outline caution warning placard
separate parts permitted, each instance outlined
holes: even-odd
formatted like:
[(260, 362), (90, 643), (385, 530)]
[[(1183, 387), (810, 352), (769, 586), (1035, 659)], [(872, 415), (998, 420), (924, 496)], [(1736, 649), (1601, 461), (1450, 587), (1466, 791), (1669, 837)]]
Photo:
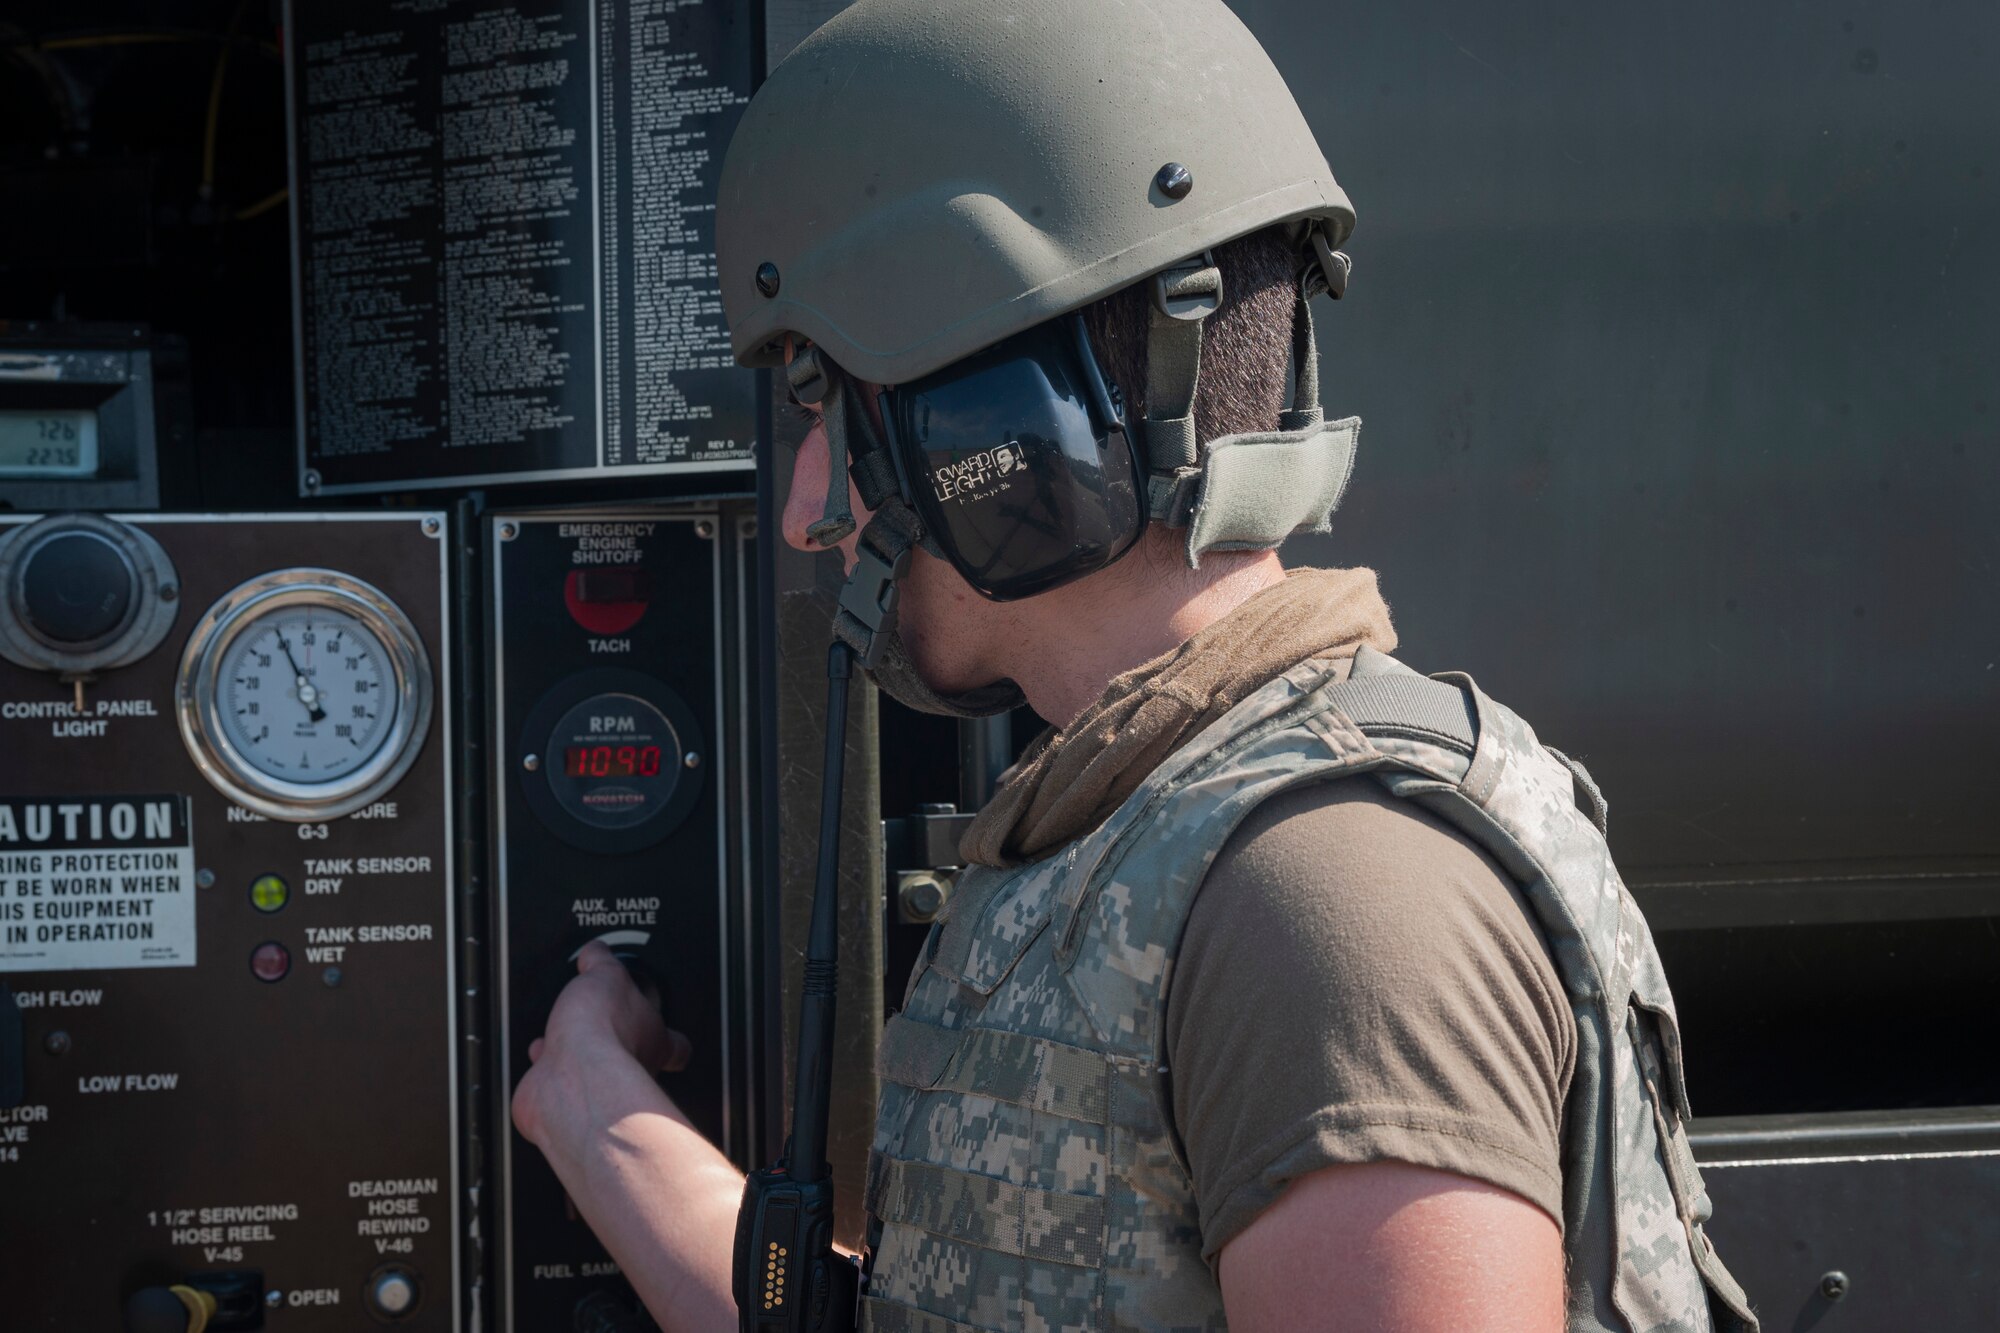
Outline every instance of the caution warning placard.
[(190, 966), (196, 962), (194, 862), (186, 797), (175, 795), (0, 798), (0, 973), (12, 972)]

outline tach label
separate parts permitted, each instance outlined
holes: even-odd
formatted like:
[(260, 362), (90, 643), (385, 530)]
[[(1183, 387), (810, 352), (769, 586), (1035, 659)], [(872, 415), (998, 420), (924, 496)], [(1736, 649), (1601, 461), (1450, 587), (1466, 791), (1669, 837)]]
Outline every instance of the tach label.
[(0, 797), (0, 973), (191, 966), (196, 962), (194, 862), (186, 797), (176, 795), (42, 797)]

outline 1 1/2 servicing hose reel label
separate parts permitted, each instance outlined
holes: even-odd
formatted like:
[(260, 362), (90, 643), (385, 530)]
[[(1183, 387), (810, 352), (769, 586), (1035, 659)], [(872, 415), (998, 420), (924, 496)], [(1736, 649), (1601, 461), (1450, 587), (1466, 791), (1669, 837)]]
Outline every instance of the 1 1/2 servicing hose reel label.
[(187, 798), (178, 794), (57, 797), (0, 797), (0, 973), (193, 966), (196, 961), (195, 872)]

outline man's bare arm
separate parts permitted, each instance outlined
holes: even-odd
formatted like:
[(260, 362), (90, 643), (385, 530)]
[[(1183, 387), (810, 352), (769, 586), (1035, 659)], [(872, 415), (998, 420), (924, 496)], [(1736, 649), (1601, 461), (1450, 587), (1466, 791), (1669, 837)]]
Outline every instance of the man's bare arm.
[(1516, 1194), (1464, 1177), (1397, 1161), (1324, 1168), (1300, 1179), (1221, 1250), (1219, 1275), (1231, 1327), (1353, 1333), (1560, 1333), (1564, 1326), (1564, 1261), (1559, 1228), (1546, 1213)]
[(533, 1066), (514, 1092), (514, 1123), (544, 1154), (577, 1207), (666, 1333), (724, 1333), (738, 1324), (730, 1280), (734, 1227), (744, 1176), (697, 1132), (650, 1072), (686, 1063), (686, 1039), (668, 1031), (609, 950), (593, 944), (579, 958), (580, 976), (566, 987), (551, 1015), (546, 1034), (531, 1047)]

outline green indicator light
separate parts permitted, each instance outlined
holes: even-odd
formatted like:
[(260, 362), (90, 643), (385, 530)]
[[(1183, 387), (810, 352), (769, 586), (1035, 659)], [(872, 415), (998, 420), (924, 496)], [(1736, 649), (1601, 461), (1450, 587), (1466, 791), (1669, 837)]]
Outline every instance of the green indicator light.
[(275, 912), (285, 907), (289, 899), (289, 886), (283, 878), (274, 874), (267, 874), (259, 877), (252, 883), (250, 891), (251, 900), (258, 910), (269, 913)]

